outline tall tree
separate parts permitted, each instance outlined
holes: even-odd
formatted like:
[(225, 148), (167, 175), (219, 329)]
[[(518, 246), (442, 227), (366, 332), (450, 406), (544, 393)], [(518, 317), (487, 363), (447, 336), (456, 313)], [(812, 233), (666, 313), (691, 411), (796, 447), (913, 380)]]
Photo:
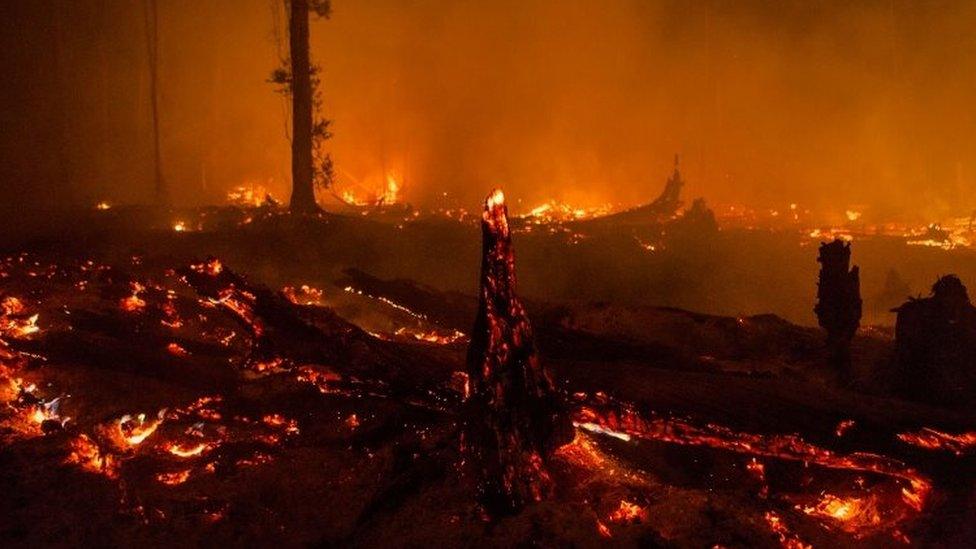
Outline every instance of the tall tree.
[(291, 0), (289, 16), (289, 34), (291, 69), (292, 121), (292, 193), (290, 202), (291, 211), (306, 213), (318, 210), (314, 195), (312, 146), (313, 112), (312, 68), (310, 61), (309, 26), (309, 0)]
[(273, 71), (270, 81), (280, 86), (279, 91), (290, 97), (292, 106), (292, 194), (289, 207), (293, 212), (310, 213), (320, 211), (315, 199), (315, 187), (329, 188), (333, 178), (333, 164), (330, 156), (325, 150), (324, 143), (332, 136), (329, 129), (331, 121), (320, 115), (322, 103), (317, 67), (310, 61), (309, 30), (310, 12), (321, 18), (328, 18), (331, 13), (331, 0), (284, 0), (289, 21), (289, 60), (283, 60), (283, 66)]
[(154, 188), (157, 202), (162, 205), (169, 205), (169, 193), (163, 177), (161, 161), (161, 153), (159, 123), (158, 94), (158, 11), (157, 0), (144, 0), (144, 14), (146, 33), (147, 54), (150, 82), (150, 95), (153, 141)]

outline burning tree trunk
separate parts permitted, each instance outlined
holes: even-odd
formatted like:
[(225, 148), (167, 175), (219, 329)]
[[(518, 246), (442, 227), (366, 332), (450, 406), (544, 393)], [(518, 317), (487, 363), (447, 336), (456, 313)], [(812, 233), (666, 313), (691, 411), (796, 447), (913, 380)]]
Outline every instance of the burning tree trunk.
[(848, 374), (850, 370), (850, 344), (858, 328), (862, 312), (859, 283), (859, 270), (857, 266), (850, 268), (850, 244), (846, 244), (838, 239), (830, 243), (820, 244), (818, 261), (821, 265), (818, 284), (817, 303), (814, 310), (817, 315), (819, 325), (827, 331), (827, 345), (831, 363), (844, 374)]
[(313, 180), (312, 134), (313, 130), (313, 94), (311, 76), (309, 36), (309, 0), (290, 0), (289, 31), (291, 67), (291, 83), (293, 126), (292, 137), (292, 193), (290, 203), (290, 210), (300, 212), (313, 212), (318, 210), (314, 195)]
[(471, 336), (467, 364), (472, 392), (468, 405), (466, 440), (472, 464), (476, 471), (479, 499), (490, 514), (516, 513), (527, 502), (541, 500), (552, 486), (546, 467), (546, 460), (553, 450), (572, 439), (572, 425), (550, 376), (539, 362), (528, 317), (522, 304), (515, 294), (514, 258), (504, 197), (500, 190), (496, 190), (487, 198), (482, 222), (483, 246), (479, 308)]

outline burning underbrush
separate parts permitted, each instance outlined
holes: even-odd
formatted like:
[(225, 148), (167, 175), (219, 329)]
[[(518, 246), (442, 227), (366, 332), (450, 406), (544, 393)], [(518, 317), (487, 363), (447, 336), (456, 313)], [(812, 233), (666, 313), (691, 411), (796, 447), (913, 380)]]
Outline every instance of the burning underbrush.
[(919, 525), (938, 503), (939, 487), (928, 475), (893, 458), (832, 449), (799, 436), (752, 433), (692, 419), (661, 415), (593, 393), (572, 399), (575, 439), (556, 450), (552, 471), (555, 489), (551, 500), (528, 506), (523, 514), (487, 522), (473, 499), (459, 446), (459, 411), (471, 388), (463, 367), (466, 336), (445, 315), (381, 292), (361, 277), (341, 287), (290, 286), (278, 292), (251, 281), (215, 258), (177, 265), (136, 256), (115, 264), (86, 259), (52, 261), (21, 254), (4, 260), (0, 315), (0, 477), (15, 495), (2, 501), (0, 535), (14, 545), (259, 544), (459, 545), (469, 540), (506, 546), (541, 539), (545, 545), (614, 543), (634, 545), (737, 546), (888, 544), (915, 540)]

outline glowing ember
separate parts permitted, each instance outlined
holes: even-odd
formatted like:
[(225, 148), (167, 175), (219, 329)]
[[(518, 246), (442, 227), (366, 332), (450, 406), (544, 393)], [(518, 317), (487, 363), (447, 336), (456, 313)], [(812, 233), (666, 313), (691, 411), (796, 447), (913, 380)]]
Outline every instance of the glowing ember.
[(466, 338), (465, 334), (455, 329), (449, 333), (445, 334), (440, 333), (436, 330), (424, 331), (414, 331), (402, 326), (393, 333), (398, 336), (408, 336), (420, 341), (442, 345), (447, 345)]
[(139, 294), (145, 291), (145, 287), (137, 282), (131, 282), (130, 287), (132, 294), (129, 296), (121, 300), (119, 305), (122, 310), (126, 312), (138, 312), (143, 310), (146, 306), (146, 301), (139, 296)]
[(0, 337), (19, 339), (39, 332), (40, 328), (37, 326), (38, 314), (26, 316), (26, 308), (21, 300), (12, 296), (7, 296), (0, 304)]
[(167, 345), (167, 351), (172, 355), (179, 357), (186, 357), (190, 354), (187, 350), (177, 343), (172, 342)]
[(211, 258), (203, 263), (189, 265), (191, 269), (196, 272), (213, 276), (219, 275), (223, 270), (222, 262), (216, 258)]
[(162, 423), (165, 413), (165, 409), (159, 413), (157, 418), (148, 420), (146, 414), (139, 414), (135, 416), (125, 415), (116, 423), (118, 434), (125, 445), (132, 446), (136, 446), (140, 444), (147, 438), (153, 434)]
[(82, 434), (70, 441), (70, 453), (64, 463), (78, 465), (81, 469), (91, 473), (102, 474), (109, 478), (117, 478), (119, 464), (113, 455), (103, 453), (99, 446), (86, 435)]
[(534, 208), (520, 218), (534, 225), (545, 225), (562, 223), (605, 216), (613, 212), (614, 208), (608, 204), (596, 207), (583, 208), (574, 206), (554, 200), (551, 200)]
[(855, 424), (855, 420), (841, 420), (838, 424), (835, 430), (836, 437), (841, 437), (845, 435)]
[(166, 446), (166, 451), (175, 456), (182, 458), (187, 458), (199, 456), (212, 447), (205, 443), (200, 443), (195, 445), (190, 445), (170, 444)]
[(908, 444), (930, 450), (938, 450), (949, 451), (960, 456), (976, 447), (976, 432), (966, 432), (958, 434), (951, 434), (928, 428), (924, 428), (919, 431), (911, 433), (902, 433), (897, 435), (898, 439)]
[(288, 300), (297, 305), (317, 305), (322, 303), (324, 293), (322, 290), (311, 287), (307, 285), (303, 285), (298, 288), (287, 286), (282, 289), (282, 293)]
[(844, 531), (857, 535), (862, 535), (879, 526), (882, 522), (882, 518), (877, 507), (877, 501), (875, 496), (859, 497), (839, 497), (826, 492), (816, 504), (800, 508), (806, 514), (832, 520)]
[(638, 523), (647, 520), (647, 513), (643, 507), (634, 503), (625, 500), (621, 500), (618, 508), (609, 515), (608, 520), (614, 523)]
[(657, 419), (647, 420), (641, 417), (631, 407), (622, 405), (619, 410), (611, 410), (602, 414), (598, 413), (593, 408), (584, 407), (577, 411), (575, 423), (585, 429), (627, 440), (632, 437), (686, 445), (701, 445), (756, 456), (765, 456), (814, 464), (827, 468), (869, 472), (895, 478), (909, 483), (901, 489), (903, 501), (917, 512), (922, 510), (932, 487), (930, 481), (916, 471), (894, 460), (879, 455), (858, 453), (846, 455), (841, 455), (806, 442), (795, 435), (760, 435), (736, 432), (724, 427), (710, 424), (704, 427), (698, 427), (677, 419)]
[(757, 460), (756, 458), (752, 458), (746, 465), (747, 471), (761, 484), (760, 496), (764, 497), (768, 496), (768, 486), (766, 482), (766, 478), (765, 465)]
[(107, 202), (103, 201), (96, 204), (95, 208), (102, 211), (107, 210), (111, 208), (111, 205)]
[(775, 512), (769, 511), (764, 517), (769, 528), (778, 538), (783, 549), (813, 549), (812, 545), (806, 544), (787, 527), (779, 516)]
[(172, 486), (181, 484), (187, 481), (191, 472), (188, 468), (187, 470), (176, 471), (174, 472), (160, 473), (156, 475), (156, 479), (163, 484)]
[(271, 414), (263, 417), (262, 421), (268, 426), (283, 429), (286, 433), (293, 434), (297, 434), (299, 431), (298, 425), (296, 420), (286, 418), (280, 414)]

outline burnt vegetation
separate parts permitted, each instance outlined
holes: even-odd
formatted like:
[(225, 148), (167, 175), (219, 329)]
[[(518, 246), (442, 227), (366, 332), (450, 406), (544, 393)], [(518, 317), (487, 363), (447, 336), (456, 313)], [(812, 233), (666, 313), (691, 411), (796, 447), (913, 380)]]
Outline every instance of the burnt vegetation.
[[(332, 16), (329, 0), (289, 0), (271, 4), (287, 16), (288, 50), (268, 81), (289, 100), (291, 196), (286, 207), (262, 187), (236, 188), (223, 206), (176, 208), (171, 202), (161, 149), (160, 24), (156, 0), (143, 3), (152, 141), (153, 206), (67, 207), (0, 218), (0, 537), (5, 546), (333, 546), (398, 547), (461, 546), (811, 547), (973, 546), (976, 542), (976, 313), (963, 280), (976, 274), (966, 239), (976, 232), (936, 225), (900, 233), (846, 226), (809, 230), (796, 203), (763, 219), (696, 198), (688, 204), (678, 156), (659, 194), (634, 207), (577, 208), (554, 200), (510, 215), (511, 198), (494, 189), (480, 207), (417, 208), (399, 199), (403, 181), (384, 169), (383, 189), (368, 197), (336, 192), (322, 70), (312, 61), (310, 22)], [(962, 268), (961, 275), (939, 276), (927, 297), (907, 295), (933, 268)]]

